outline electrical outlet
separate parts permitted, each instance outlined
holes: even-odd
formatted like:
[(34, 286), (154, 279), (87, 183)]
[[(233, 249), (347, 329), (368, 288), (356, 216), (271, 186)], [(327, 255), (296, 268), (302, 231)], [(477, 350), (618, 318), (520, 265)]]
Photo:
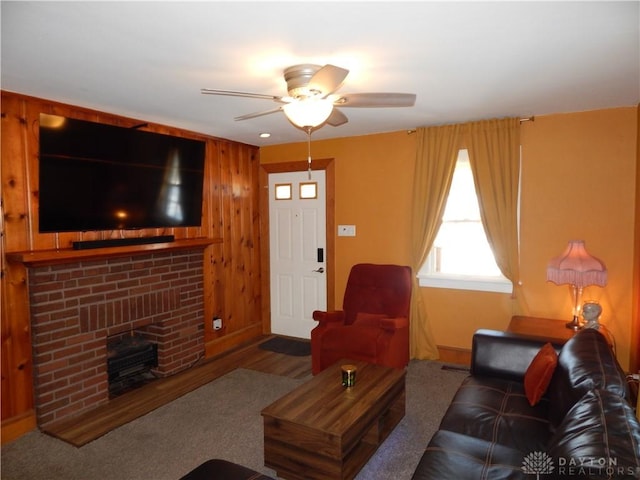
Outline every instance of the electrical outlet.
[(214, 330), (218, 330), (222, 329), (222, 319), (217, 317), (216, 317), (213, 319), (212, 326)]

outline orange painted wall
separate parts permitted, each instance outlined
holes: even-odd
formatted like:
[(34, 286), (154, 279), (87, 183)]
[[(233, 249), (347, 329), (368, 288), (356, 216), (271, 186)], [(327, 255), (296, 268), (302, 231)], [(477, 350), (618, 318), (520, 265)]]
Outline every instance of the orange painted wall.
[[(522, 302), (525, 314), (555, 318), (570, 319), (570, 301), (568, 289), (546, 282), (545, 269), (549, 259), (561, 253), (570, 239), (584, 239), (588, 250), (605, 262), (609, 270), (609, 283), (605, 288), (591, 287), (586, 290), (585, 297), (599, 300), (603, 305), (603, 323), (609, 327), (616, 340), (618, 358), (625, 369), (629, 363), (632, 308), (637, 299), (633, 294), (634, 230), (637, 206), (636, 187), (638, 112), (637, 106), (568, 114), (543, 116), (522, 124), (521, 266), (523, 290)], [(347, 275), (351, 265), (360, 261), (409, 264), (411, 190), (417, 136), (402, 132), (314, 141), (311, 148), (313, 158), (335, 158), (336, 196), (335, 224), (356, 224), (357, 237), (336, 237), (336, 305), (341, 305)], [(424, 296), (436, 344), (449, 347), (470, 348), (471, 335), (478, 328), (505, 329), (515, 309), (510, 296), (502, 294), (423, 288), (419, 292)], [(305, 160), (307, 144), (301, 143), (261, 147), (261, 163)]]
[[(387, 134), (345, 138), (312, 142), (311, 153), (313, 158), (335, 158), (335, 196), (336, 200), (335, 219), (336, 225), (347, 224), (356, 226), (356, 237), (336, 237), (336, 270), (335, 281), (337, 306), (341, 306), (348, 273), (353, 264), (362, 262), (410, 264), (410, 224), (408, 212), (411, 202), (411, 188), (415, 153), (415, 135), (409, 135), (405, 131)], [(261, 163), (268, 163), (307, 160), (307, 144), (303, 142), (261, 148)]]
[(629, 360), (633, 304), (634, 225), (636, 210), (636, 173), (637, 117), (635, 107), (542, 117), (523, 132), (523, 148), (522, 259), (526, 301), (532, 314), (542, 316), (560, 315), (571, 308), (567, 287), (545, 282), (544, 261), (561, 252), (570, 238), (585, 239), (588, 252), (604, 261), (608, 269), (608, 283), (606, 287), (586, 287), (584, 299), (594, 298), (603, 305), (602, 323), (608, 327), (616, 341), (618, 358), (626, 369)]

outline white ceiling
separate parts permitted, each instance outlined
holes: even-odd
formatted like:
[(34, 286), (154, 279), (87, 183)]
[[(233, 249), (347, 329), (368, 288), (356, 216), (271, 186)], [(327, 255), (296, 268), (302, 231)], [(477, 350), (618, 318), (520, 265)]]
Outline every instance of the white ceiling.
[[(263, 145), (304, 141), (306, 133), (292, 126), (281, 112), (245, 121), (233, 121), (236, 116), (277, 107), (269, 100), (201, 95), (201, 87), (281, 95), (287, 92), (281, 70), (296, 63), (334, 64), (351, 70), (339, 93), (374, 92), (405, 92), (418, 94), (414, 108), (342, 108), (350, 122), (339, 127), (323, 126), (312, 138), (342, 137), (506, 116), (525, 116), (637, 105), (640, 101), (640, 2), (266, 2), (1, 2), (1, 85), (3, 89), (185, 129), (255, 145)], [(259, 132), (271, 132), (270, 139), (258, 139)]]

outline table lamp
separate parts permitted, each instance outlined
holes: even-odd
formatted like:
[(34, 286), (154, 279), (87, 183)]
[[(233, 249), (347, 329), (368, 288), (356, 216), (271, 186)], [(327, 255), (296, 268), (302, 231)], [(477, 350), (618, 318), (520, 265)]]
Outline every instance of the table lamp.
[(592, 285), (605, 286), (607, 281), (607, 272), (606, 267), (602, 261), (587, 253), (584, 240), (572, 240), (565, 251), (559, 256), (551, 259), (547, 267), (547, 280), (559, 285), (566, 284), (570, 285), (573, 303), (573, 319), (565, 325), (569, 328), (578, 331), (581, 327), (579, 318), (580, 314), (582, 294), (585, 287)]

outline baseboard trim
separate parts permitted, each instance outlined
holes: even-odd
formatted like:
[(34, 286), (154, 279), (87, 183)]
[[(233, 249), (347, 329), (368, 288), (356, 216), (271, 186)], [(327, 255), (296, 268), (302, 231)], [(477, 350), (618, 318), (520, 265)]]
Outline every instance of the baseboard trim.
[(465, 349), (456, 347), (451, 347), (438, 345), (437, 347), (439, 355), (439, 360), (442, 362), (455, 364), (457, 365), (470, 366), (471, 362), (471, 352), (469, 349)]
[(260, 322), (233, 333), (227, 334), (213, 340), (207, 341), (205, 344), (205, 358), (210, 358), (223, 353), (246, 342), (261, 336), (263, 336), (262, 323)]
[(27, 412), (15, 416), (2, 421), (1, 428), (1, 444), (3, 445), (16, 439), (32, 430), (34, 430), (37, 426), (36, 418), (34, 410), (28, 410)]

